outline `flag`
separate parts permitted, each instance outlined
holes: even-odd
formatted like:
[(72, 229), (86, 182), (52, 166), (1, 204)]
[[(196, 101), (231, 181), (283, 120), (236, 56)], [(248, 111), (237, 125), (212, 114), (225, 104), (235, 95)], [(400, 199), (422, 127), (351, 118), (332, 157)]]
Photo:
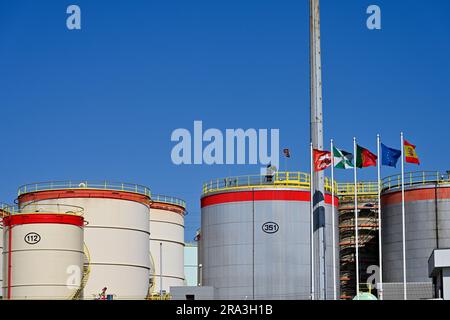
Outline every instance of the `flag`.
[(353, 162), (352, 164), (353, 158), (353, 154), (350, 153), (343, 150), (341, 150), (335, 147), (333, 147), (334, 166), (335, 168), (344, 169), (348, 169), (353, 168)]
[(361, 168), (371, 166), (376, 166), (377, 156), (369, 151), (369, 150), (357, 145), (356, 158), (356, 167)]
[(404, 144), (405, 160), (406, 162), (411, 163), (418, 164), (419, 166), (420, 162), (419, 159), (415, 150), (416, 146), (409, 143), (408, 141), (404, 140)]
[(396, 167), (397, 162), (401, 155), (401, 150), (399, 150), (388, 147), (382, 143), (381, 142), (382, 156), (382, 165), (394, 167)]
[(284, 148), (286, 149), (283, 149), (283, 154), (284, 152), (285, 157), (290, 158), (290, 150), (288, 148)]
[(331, 166), (332, 161), (331, 160), (331, 152), (314, 149), (313, 152), (314, 166), (314, 170), (316, 171), (320, 171), (324, 170), (330, 166)]

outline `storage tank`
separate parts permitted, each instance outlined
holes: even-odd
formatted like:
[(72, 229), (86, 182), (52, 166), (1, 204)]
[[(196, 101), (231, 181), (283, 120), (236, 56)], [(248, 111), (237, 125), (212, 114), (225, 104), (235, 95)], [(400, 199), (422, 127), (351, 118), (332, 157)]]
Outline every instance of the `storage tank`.
[(147, 187), (134, 184), (109, 182), (77, 181), (65, 181), (61, 182), (46, 182), (27, 185), (20, 188), (18, 200), (20, 205), (35, 203), (53, 204), (58, 203), (75, 205), (85, 208), (85, 219), (89, 222), (85, 228), (85, 242), (90, 254), (90, 274), (84, 290), (84, 299), (92, 299), (98, 297), (103, 288), (107, 288), (105, 294), (115, 299), (145, 299), (148, 294), (150, 277), (149, 232), (149, 213), (150, 191)]
[(72, 299), (80, 295), (82, 287), (84, 257), (83, 244), (83, 232), (84, 222), (82, 208), (76, 206), (33, 204), (18, 208), (11, 208), (3, 219), (5, 244), (3, 254), (4, 266), (3, 299)]
[[(201, 230), (199, 247), (202, 267), (201, 281), (203, 286), (212, 286), (216, 288), (216, 298), (221, 299), (237, 299), (241, 300), (262, 299), (310, 299), (311, 275), (310, 242), (310, 199), (309, 174), (292, 172), (288, 173), (278, 172), (273, 176), (245, 176), (219, 179), (204, 184), (201, 202)], [(327, 179), (325, 201), (326, 245), (326, 299), (333, 299), (333, 271), (336, 273), (336, 285), (339, 293), (339, 254), (336, 250), (335, 270), (333, 270), (332, 253), (332, 232), (330, 183)], [(315, 252), (316, 298), (318, 290), (318, 251)], [(335, 224), (335, 241), (338, 245), (338, 222), (336, 209)], [(315, 231), (315, 249), (318, 250), (318, 232)], [(335, 206), (339, 200), (335, 197)]]
[[(414, 172), (405, 174), (405, 216), (406, 238), (406, 282), (432, 282), (428, 275), (428, 260), (434, 248), (450, 248), (450, 182), (449, 175), (436, 172)], [(401, 174), (383, 179), (383, 189), (381, 198), (382, 208), (382, 228), (383, 282), (403, 282), (402, 229), (402, 217)]]
[(185, 201), (174, 197), (159, 195), (152, 195), (152, 202), (150, 206), (150, 250), (153, 264), (152, 271), (152, 279), (153, 283), (152, 288), (152, 293), (170, 292), (170, 287), (175, 286), (181, 286), (185, 285), (184, 280), (184, 217), (186, 206)]
[[(8, 206), (8, 205), (1, 203), (0, 206), (0, 220), (1, 218), (0, 225), (0, 288), (2, 288), (3, 284), (3, 218), (6, 214), (6, 211), (5, 211)], [(3, 290), (0, 290), (0, 299), (3, 295)]]

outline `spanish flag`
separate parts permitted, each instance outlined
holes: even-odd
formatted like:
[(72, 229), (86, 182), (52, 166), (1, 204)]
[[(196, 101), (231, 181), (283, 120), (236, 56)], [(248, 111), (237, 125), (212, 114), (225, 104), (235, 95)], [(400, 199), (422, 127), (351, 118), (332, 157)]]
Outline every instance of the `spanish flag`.
[(412, 144), (405, 140), (404, 139), (404, 143), (405, 161), (408, 163), (420, 164), (420, 163), (419, 159), (415, 150), (416, 146)]

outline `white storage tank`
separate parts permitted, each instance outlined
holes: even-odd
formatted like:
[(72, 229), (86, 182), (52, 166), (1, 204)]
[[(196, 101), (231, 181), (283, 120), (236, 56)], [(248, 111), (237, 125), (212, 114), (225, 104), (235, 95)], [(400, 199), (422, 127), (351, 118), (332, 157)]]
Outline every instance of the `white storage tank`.
[[(1, 221), (0, 224), (0, 288), (2, 288), (3, 284), (3, 221)], [(4, 219), (3, 218), (6, 213), (5, 210), (7, 207), (8, 206), (4, 204), (0, 204), (0, 219)], [(0, 290), (0, 299), (3, 295), (3, 290)]]
[(161, 293), (161, 291), (170, 292), (170, 287), (175, 286), (181, 286), (185, 285), (184, 267), (184, 217), (186, 205), (183, 200), (172, 197), (160, 195), (152, 195), (152, 200), (150, 212), (150, 250), (153, 262), (152, 275), (153, 286), (152, 287), (152, 293)]
[(4, 231), (4, 247), (3, 255), (4, 267), (3, 298), (8, 300), (23, 299), (72, 299), (80, 294), (82, 287), (84, 256), (83, 245), (83, 231), (84, 223), (82, 208), (68, 205), (33, 205), (22, 208), (11, 208), (3, 219)]
[(114, 299), (144, 299), (148, 296), (150, 275), (149, 234), (149, 213), (150, 191), (147, 187), (134, 184), (106, 182), (80, 181), (65, 181), (61, 182), (48, 182), (25, 185), (19, 189), (19, 204), (23, 205), (33, 202), (50, 204), (57, 203), (71, 204), (83, 207), (85, 211), (85, 219), (89, 222), (85, 228), (85, 242), (90, 254), (90, 274), (84, 290), (84, 299), (96, 299), (105, 287), (106, 289), (105, 295), (109, 295)]

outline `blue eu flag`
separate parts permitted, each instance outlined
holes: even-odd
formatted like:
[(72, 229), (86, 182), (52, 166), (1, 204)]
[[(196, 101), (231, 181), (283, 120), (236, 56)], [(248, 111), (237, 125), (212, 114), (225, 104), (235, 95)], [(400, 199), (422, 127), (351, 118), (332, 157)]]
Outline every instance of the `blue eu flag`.
[(390, 148), (386, 146), (383, 144), (381, 144), (382, 154), (382, 165), (394, 167), (396, 167), (397, 162), (401, 155), (401, 151), (396, 149)]

